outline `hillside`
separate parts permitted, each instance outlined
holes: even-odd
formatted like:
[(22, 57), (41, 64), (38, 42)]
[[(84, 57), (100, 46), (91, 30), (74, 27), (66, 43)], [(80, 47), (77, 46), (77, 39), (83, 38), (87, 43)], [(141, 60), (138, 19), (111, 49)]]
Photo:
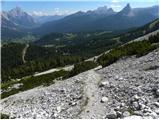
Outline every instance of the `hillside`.
[(56, 48), (56, 50), (62, 52), (60, 53), (73, 54), (87, 56), (91, 57), (101, 53), (117, 45), (122, 44), (123, 44), (130, 41), (131, 40), (147, 34), (156, 30), (159, 28), (159, 20), (157, 19), (143, 26), (129, 30), (113, 32), (107, 31), (88, 32), (76, 33), (54, 33), (46, 35), (42, 37), (38, 40), (34, 42), (36, 44), (50, 47), (51, 46)]
[[(22, 57), (23, 50), (25, 45), (23, 44), (13, 43), (2, 46), (2, 81), (10, 80), (8, 79), (10, 75), (10, 79), (23, 77), (28, 75), (33, 74), (36, 72), (40, 72), (51, 69), (55, 67), (60, 67), (82, 61), (100, 54), (112, 48), (126, 43), (134, 39), (155, 31), (158, 29), (159, 25), (159, 20), (155, 20), (152, 22), (147, 24), (147, 25), (127, 31), (128, 32), (124, 31), (120, 33), (114, 33), (105, 31), (103, 32), (77, 33), (55, 33), (47, 35), (43, 37), (39, 40), (34, 43), (30, 43), (25, 54), (25, 58)], [(17, 50), (18, 46), (22, 46), (21, 50)], [(26, 61), (24, 65), (23, 61), (24, 62), (23, 58)], [(18, 54), (20, 56), (15, 56)]]
[(109, 66), (99, 70), (94, 69), (80, 74), (76, 76), (63, 81), (56, 81), (53, 85), (46, 87), (40, 87), (11, 96), (2, 100), (1, 101), (2, 109), (2, 113), (8, 114), (12, 118), (40, 118), (38, 119), (49, 118), (51, 119), (56, 118), (91, 118), (125, 118), (123, 117), (132, 118), (158, 118), (158, 106), (159, 108), (158, 99), (158, 49), (142, 57), (138, 58), (134, 56), (126, 58), (124, 58)]

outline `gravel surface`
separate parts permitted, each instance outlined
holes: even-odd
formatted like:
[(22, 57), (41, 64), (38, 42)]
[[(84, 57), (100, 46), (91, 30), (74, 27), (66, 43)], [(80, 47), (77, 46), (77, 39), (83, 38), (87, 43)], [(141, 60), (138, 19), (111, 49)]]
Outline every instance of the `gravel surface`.
[(96, 69), (90, 70), (80, 74), (76, 76), (63, 81), (58, 81), (54, 84), (50, 86), (46, 87), (40, 87), (13, 95), (7, 98), (1, 100), (1, 112), (7, 114), (12, 118), (50, 118), (50, 119), (57, 118), (102, 118), (106, 118), (110, 119), (117, 118), (127, 118), (131, 119), (144, 118), (159, 118), (159, 84), (158, 71), (159, 67), (158, 60), (158, 50), (156, 50), (142, 57), (138, 58), (134, 56), (130, 57), (126, 57), (107, 67), (98, 70)]

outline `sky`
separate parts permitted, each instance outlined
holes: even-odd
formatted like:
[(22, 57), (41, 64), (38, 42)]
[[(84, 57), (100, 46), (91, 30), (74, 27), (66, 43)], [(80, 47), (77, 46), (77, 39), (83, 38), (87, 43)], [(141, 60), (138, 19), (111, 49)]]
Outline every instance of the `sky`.
[(16, 7), (20, 7), (25, 11), (31, 14), (40, 15), (38, 16), (47, 15), (66, 15), (74, 13), (78, 11), (82, 11), (93, 10), (97, 8), (98, 7), (107, 6), (108, 8), (112, 7), (115, 11), (119, 11), (125, 7), (127, 3), (131, 3), (130, 4), (132, 8), (143, 7), (149, 7), (154, 5), (158, 5), (158, 0), (2, 0), (2, 7), (1, 7), (3, 11), (8, 11)]

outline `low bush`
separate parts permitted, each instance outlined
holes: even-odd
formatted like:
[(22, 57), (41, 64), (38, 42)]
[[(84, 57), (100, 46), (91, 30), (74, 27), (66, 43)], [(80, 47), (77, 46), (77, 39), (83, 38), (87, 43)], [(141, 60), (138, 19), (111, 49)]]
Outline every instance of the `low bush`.
[(78, 74), (83, 72), (94, 68), (98, 66), (98, 64), (94, 62), (90, 61), (85, 61), (87, 62), (83, 62), (76, 64), (75, 63), (74, 69), (70, 71), (70, 74), (69, 72), (68, 77), (71, 77)]

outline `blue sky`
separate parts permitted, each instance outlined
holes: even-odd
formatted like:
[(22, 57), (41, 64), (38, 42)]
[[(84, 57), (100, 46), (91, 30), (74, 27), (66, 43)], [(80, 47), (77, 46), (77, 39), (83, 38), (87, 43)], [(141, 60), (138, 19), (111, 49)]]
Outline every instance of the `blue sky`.
[(97, 7), (104, 6), (112, 7), (115, 11), (119, 11), (120, 10), (128, 3), (130, 3), (131, 7), (135, 8), (140, 7), (147, 7), (155, 5), (158, 5), (158, 0), (2, 0), (2, 10), (7, 11), (17, 6), (20, 7), (25, 11), (39, 15), (48, 15), (61, 14), (59, 15), (66, 14), (70, 14), (79, 11), (84, 11), (96, 9)]

